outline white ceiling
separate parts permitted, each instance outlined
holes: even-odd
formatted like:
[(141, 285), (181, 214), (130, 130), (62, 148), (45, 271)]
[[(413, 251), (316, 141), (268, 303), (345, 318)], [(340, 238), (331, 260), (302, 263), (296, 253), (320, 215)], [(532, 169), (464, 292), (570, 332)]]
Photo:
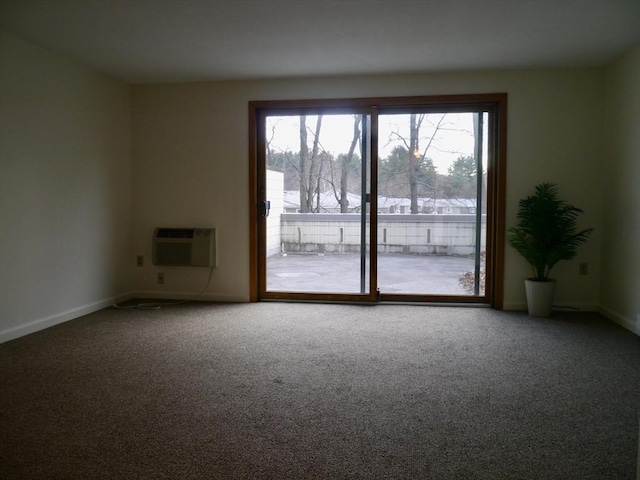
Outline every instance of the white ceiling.
[(640, 44), (640, 0), (234, 0), (0, 0), (0, 29), (131, 83), (151, 83), (185, 81), (444, 71), (589, 66), (604, 65), (633, 46)]

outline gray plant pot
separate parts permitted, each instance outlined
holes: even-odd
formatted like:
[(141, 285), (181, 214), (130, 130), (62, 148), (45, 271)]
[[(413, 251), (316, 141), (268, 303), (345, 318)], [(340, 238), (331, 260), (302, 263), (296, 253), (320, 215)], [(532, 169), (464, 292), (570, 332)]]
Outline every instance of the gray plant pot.
[(556, 282), (555, 280), (539, 281), (528, 279), (525, 282), (526, 295), (529, 315), (540, 317), (549, 317), (551, 314), (555, 291)]

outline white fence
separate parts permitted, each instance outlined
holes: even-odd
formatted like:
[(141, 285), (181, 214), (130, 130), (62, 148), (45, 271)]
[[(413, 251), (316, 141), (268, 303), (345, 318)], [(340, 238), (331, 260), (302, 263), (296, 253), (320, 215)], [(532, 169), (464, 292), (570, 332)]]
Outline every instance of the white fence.
[[(476, 216), (469, 214), (452, 215), (408, 214), (378, 214), (378, 252), (426, 255), (469, 255), (475, 253), (476, 235)], [(360, 252), (361, 234), (361, 214), (274, 214), (273, 210), (269, 220), (275, 223), (276, 219), (280, 218), (280, 245), (282, 253), (356, 253)], [(486, 219), (483, 215), (481, 221), (481, 250), (485, 250)], [(269, 254), (278, 253), (274, 247), (276, 238), (271, 236)]]
[[(359, 253), (361, 241), (361, 214), (315, 213), (311, 214), (285, 213), (285, 205), (283, 188), (284, 182), (283, 173), (267, 170), (268, 196), (271, 208), (267, 220), (267, 256), (283, 253)], [(424, 255), (470, 255), (476, 252), (476, 214), (378, 214), (378, 253), (398, 253)], [(481, 250), (485, 250), (486, 218), (483, 214), (481, 218)]]

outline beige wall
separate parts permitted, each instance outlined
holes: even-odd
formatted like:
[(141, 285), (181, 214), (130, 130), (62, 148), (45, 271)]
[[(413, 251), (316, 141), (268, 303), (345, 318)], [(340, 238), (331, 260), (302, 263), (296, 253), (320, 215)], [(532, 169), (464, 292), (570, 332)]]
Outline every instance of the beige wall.
[(1, 114), (0, 173), (0, 341), (20, 336), (103, 307), (130, 291), (130, 207), (131, 203), (129, 86), (10, 36), (0, 33), (0, 108)]
[(605, 138), (602, 168), (606, 210), (604, 215), (602, 256), (601, 301), (604, 313), (640, 335), (640, 267), (640, 46), (629, 52), (606, 69)]
[[(206, 299), (245, 301), (249, 299), (248, 102), (252, 100), (505, 92), (509, 93), (507, 223), (514, 224), (518, 199), (530, 193), (537, 182), (558, 182), (564, 198), (586, 210), (580, 226), (595, 226), (596, 232), (575, 261), (558, 265), (554, 275), (559, 281), (557, 303), (601, 310), (631, 329), (640, 307), (637, 239), (639, 235), (638, 200), (639, 116), (638, 69), (640, 53), (637, 48), (606, 69), (579, 69), (464, 73), (129, 86), (7, 35), (0, 34), (0, 106), (1, 110), (0, 181), (0, 342), (83, 314), (134, 294), (161, 297), (186, 296), (199, 292), (206, 284), (208, 269), (165, 268), (166, 284), (160, 287), (155, 281), (156, 268), (151, 263), (151, 235), (155, 226), (212, 226), (218, 228), (218, 263)], [(523, 280), (529, 273), (526, 265), (511, 248), (506, 249), (505, 308), (524, 308)], [(589, 261), (589, 276), (578, 276), (577, 263)], [(145, 255), (145, 267), (132, 267), (135, 254)]]
[[(150, 256), (152, 228), (159, 225), (213, 225), (219, 230), (219, 265), (214, 273), (209, 299), (246, 301), (249, 297), (248, 154), (248, 101), (253, 100), (449, 94), (503, 92), (509, 93), (507, 221), (514, 224), (518, 199), (530, 193), (537, 182), (558, 182), (562, 196), (584, 209), (583, 226), (594, 226), (596, 231), (589, 244), (581, 248), (577, 261), (558, 265), (554, 275), (559, 281), (557, 303), (596, 309), (599, 302), (600, 249), (602, 229), (601, 143), (604, 75), (602, 69), (470, 73), (238, 82), (219, 82), (136, 86), (132, 87), (134, 192), (134, 252)], [(136, 271), (136, 289), (148, 295), (165, 296), (196, 293), (205, 285), (207, 272), (179, 269), (167, 271), (167, 285), (155, 285), (155, 267), (149, 266)], [(507, 249), (505, 281), (505, 307), (525, 308), (523, 279), (530, 274), (527, 266), (511, 249)], [(590, 276), (578, 277), (578, 261), (588, 261)]]

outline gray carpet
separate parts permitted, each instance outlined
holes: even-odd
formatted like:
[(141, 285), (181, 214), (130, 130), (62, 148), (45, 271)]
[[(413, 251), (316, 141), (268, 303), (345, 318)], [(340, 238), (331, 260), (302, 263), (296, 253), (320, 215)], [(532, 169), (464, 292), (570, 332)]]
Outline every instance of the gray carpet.
[(640, 343), (638, 337), (595, 314), (558, 314), (550, 320), (485, 309), (386, 305), (368, 306), (269, 303), (217, 305), (198, 303), (152, 311), (109, 309), (0, 345), (0, 479), (631, 479), (635, 479), (640, 395)]

